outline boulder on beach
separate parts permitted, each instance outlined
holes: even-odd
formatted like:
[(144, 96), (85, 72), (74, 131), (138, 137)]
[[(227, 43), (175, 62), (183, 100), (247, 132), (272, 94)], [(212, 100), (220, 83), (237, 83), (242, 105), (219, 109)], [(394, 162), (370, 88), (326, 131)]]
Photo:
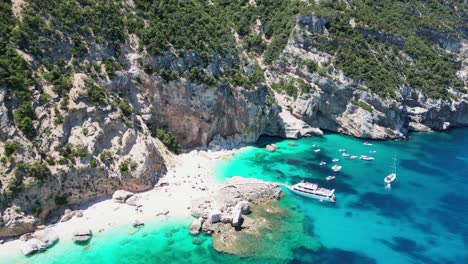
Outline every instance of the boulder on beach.
[(123, 190), (118, 190), (113, 194), (112, 199), (116, 202), (121, 203), (125, 203), (126, 200), (134, 195), (134, 193)]
[(27, 241), (22, 244), (20, 248), (21, 252), (26, 256), (34, 254), (34, 253), (43, 251), (50, 247), (56, 242), (60, 239), (59, 238), (56, 232), (50, 229), (43, 229), (45, 230), (40, 230), (35, 232), (29, 237)]
[(132, 224), (133, 227), (142, 227), (144, 224), (142, 221), (138, 220), (134, 220)]
[(83, 215), (83, 214), (82, 210), (71, 211), (70, 209), (66, 209), (63, 216), (61, 217), (60, 222), (64, 222), (68, 221), (74, 217), (82, 217)]
[(75, 229), (75, 231), (73, 233), (72, 241), (76, 243), (84, 243), (90, 240), (92, 236), (92, 232), (90, 229), (86, 228), (78, 228), (80, 229)]
[(198, 219), (194, 220), (190, 226), (190, 231), (189, 231), (191, 235), (196, 235), (200, 232), (202, 225), (204, 221), (204, 218), (200, 217)]
[(125, 203), (132, 206), (140, 207), (142, 206), (140, 201), (140, 199), (141, 201), (140, 196), (136, 195), (134, 195), (125, 200)]

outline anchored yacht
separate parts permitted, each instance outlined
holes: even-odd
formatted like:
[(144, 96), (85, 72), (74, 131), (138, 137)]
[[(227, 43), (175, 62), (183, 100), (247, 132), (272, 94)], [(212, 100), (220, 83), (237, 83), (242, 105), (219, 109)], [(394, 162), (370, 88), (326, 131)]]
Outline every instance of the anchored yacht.
[(335, 200), (334, 189), (330, 190), (325, 188), (320, 188), (317, 184), (300, 181), (302, 182), (296, 184), (292, 186), (288, 186), (288, 187), (291, 191), (295, 193), (306, 197), (318, 199), (318, 200), (323, 201), (335, 202)]
[(362, 160), (370, 161), (374, 160), (374, 158), (369, 156), (363, 155), (361, 155), (360, 158)]
[(335, 172), (337, 172), (341, 170), (342, 168), (342, 166), (336, 165), (332, 166), (331, 169)]
[(391, 173), (383, 179), (386, 184), (386, 189), (391, 189), (391, 183), (395, 180), (397, 176), (396, 171), (396, 158), (393, 158), (394, 162), (392, 168), (392, 173)]

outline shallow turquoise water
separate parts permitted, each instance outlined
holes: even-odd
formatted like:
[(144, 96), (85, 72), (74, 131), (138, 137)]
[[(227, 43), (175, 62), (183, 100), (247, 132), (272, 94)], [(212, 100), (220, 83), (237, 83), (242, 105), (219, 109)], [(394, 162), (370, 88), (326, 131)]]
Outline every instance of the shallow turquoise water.
[[(211, 238), (205, 236), (191, 237), (188, 233), (189, 219), (169, 223), (151, 222), (134, 234), (134, 228), (126, 226), (113, 229), (103, 234), (97, 234), (87, 246), (79, 246), (67, 241), (62, 241), (46, 252), (29, 258), (13, 257), (9, 260), (0, 260), (0, 263), (177, 263), (240, 263), (244, 262), (269, 263), (468, 263), (468, 129), (458, 129), (445, 133), (413, 134), (409, 141), (373, 141), (374, 146), (363, 146), (364, 141), (335, 134), (328, 134), (323, 137), (296, 140), (297, 146), (288, 146), (288, 140), (275, 142), (280, 147), (275, 153), (270, 153), (261, 148), (252, 147), (221, 163), (217, 172), (220, 181), (234, 175), (239, 175), (292, 184), (304, 179), (318, 183), (324, 187), (336, 189), (337, 203), (332, 204), (299, 197), (285, 190), (286, 197), (281, 201), (281, 206), (304, 214), (303, 220), (304, 232), (300, 234), (286, 235), (271, 252), (263, 252), (255, 258), (240, 258), (216, 252), (211, 245)], [(398, 158), (398, 178), (389, 191), (384, 188), (383, 178), (388, 174), (394, 155)], [(351, 160), (341, 156), (339, 148), (344, 148), (352, 155), (370, 155), (377, 158), (373, 161)], [(306, 245), (300, 245), (299, 240), (309, 243), (306, 238), (318, 239), (324, 247), (314, 252)], [(332, 158), (339, 158), (343, 169), (337, 174), (330, 170)], [(261, 146), (276, 139), (265, 138), (258, 144)], [(324, 180), (327, 175), (336, 175), (336, 179), (329, 182)], [(314, 143), (322, 150), (318, 153), (312, 152)], [(318, 166), (320, 161), (328, 162), (326, 166)], [(371, 149), (377, 152), (370, 154)]]

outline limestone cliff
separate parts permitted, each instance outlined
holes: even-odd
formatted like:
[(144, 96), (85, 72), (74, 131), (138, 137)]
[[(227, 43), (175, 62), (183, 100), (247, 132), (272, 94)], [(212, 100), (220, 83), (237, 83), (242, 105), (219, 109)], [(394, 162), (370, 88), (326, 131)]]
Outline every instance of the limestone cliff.
[[(327, 19), (315, 17), (307, 19), (299, 16), (297, 23), (286, 47), (283, 51), (279, 59), (269, 71), (271, 83), (290, 78), (304, 81), (312, 86), (309, 92), (303, 92), (297, 96), (289, 96), (283, 92), (277, 93), (276, 97), (279, 103), (283, 108), (290, 109), (293, 115), (303, 120), (311, 126), (363, 138), (386, 139), (405, 138), (410, 131), (446, 130), (451, 127), (468, 126), (468, 95), (464, 92), (452, 91), (454, 96), (450, 99), (431, 99), (416, 90), (406, 86), (401, 87), (397, 99), (385, 99), (369, 90), (359, 82), (345, 76), (339, 69), (333, 68), (324, 73), (310, 72), (303, 62), (307, 60), (322, 65), (326, 64), (331, 65), (334, 60), (333, 56), (318, 50), (310, 46), (316, 34), (327, 34), (325, 26)], [(467, 48), (468, 40), (449, 37), (443, 34), (432, 36), (434, 40), (443, 42), (447, 39), (451, 40), (452, 45), (460, 48), (449, 48), (456, 52), (462, 63), (459, 72), (465, 86), (467, 81), (466, 77), (468, 54)], [(393, 36), (376, 35), (384, 41), (393, 41)]]

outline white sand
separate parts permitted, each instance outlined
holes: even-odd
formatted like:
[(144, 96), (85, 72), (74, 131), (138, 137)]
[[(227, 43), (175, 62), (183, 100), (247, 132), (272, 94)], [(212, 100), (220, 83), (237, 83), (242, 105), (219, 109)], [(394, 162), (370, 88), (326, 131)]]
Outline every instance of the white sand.
[[(168, 173), (163, 177), (155, 188), (149, 191), (135, 194), (140, 197), (139, 203), (142, 205), (138, 208), (130, 205), (118, 203), (109, 198), (101, 201), (96, 201), (82, 206), (83, 214), (82, 218), (74, 217), (66, 222), (61, 222), (47, 227), (57, 232), (61, 241), (71, 241), (73, 232), (77, 228), (83, 227), (90, 228), (95, 236), (111, 227), (130, 225), (136, 220), (143, 221), (143, 222), (158, 219), (165, 221), (175, 219), (182, 219), (190, 217), (190, 205), (193, 198), (209, 195), (215, 191), (220, 187), (216, 181), (213, 174), (217, 161), (231, 155), (236, 151), (221, 151), (215, 152), (207, 151), (193, 151), (191, 152), (177, 156), (173, 167), (168, 169)], [(20, 247), (23, 241), (17, 240), (12, 240), (0, 245), (0, 258), (20, 253)], [(168, 186), (158, 186), (162, 183), (168, 183)], [(162, 214), (169, 211), (168, 215)]]

